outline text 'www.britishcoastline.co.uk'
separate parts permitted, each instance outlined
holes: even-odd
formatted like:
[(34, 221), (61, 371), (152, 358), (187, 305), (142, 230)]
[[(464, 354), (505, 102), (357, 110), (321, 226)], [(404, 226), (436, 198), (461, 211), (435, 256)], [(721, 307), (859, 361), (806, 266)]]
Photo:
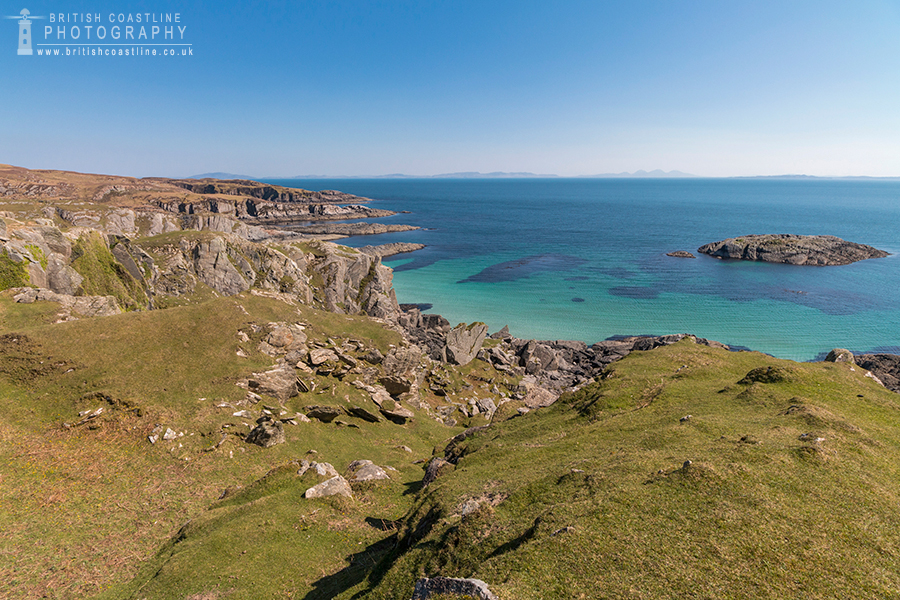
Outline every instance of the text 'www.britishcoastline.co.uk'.
[(193, 56), (193, 46), (185, 41), (187, 25), (183, 24), (181, 13), (63, 13), (51, 13), (46, 19), (50, 23), (43, 26), (44, 42), (35, 44), (37, 55), (46, 56)]

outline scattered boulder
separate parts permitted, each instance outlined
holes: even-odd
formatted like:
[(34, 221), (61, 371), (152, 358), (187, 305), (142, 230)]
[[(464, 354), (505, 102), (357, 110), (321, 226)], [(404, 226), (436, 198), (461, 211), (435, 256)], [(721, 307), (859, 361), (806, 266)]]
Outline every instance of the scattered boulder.
[(247, 435), (246, 441), (260, 446), (266, 448), (285, 442), (285, 435), (283, 426), (281, 422), (267, 415), (257, 419), (258, 425)]
[(825, 359), (826, 362), (845, 363), (849, 363), (854, 364), (855, 362), (854, 356), (852, 352), (846, 349), (840, 348), (835, 348), (829, 352)]
[(379, 381), (390, 396), (398, 396), (411, 391), (413, 387), (413, 380), (404, 376), (396, 375), (391, 375), (379, 378)]
[(681, 250), (670, 252), (665, 255), (670, 257), (685, 258), (697, 258), (694, 254), (690, 252)]
[(390, 480), (390, 478), (384, 469), (376, 465), (371, 460), (358, 460), (351, 463), (348, 468), (348, 476), (350, 482), (359, 482), (385, 480)]
[(298, 395), (297, 378), (293, 368), (286, 364), (282, 364), (262, 373), (253, 373), (253, 379), (248, 380), (248, 387), (257, 394), (266, 394), (274, 397), (282, 401), (286, 401), (290, 398)]
[(469, 579), (438, 577), (424, 578), (418, 580), (415, 585), (412, 600), (426, 600), (435, 596), (457, 596), (482, 600), (498, 600), (497, 596), (492, 593), (485, 582), (477, 579)]
[(320, 366), (328, 362), (336, 362), (338, 359), (338, 355), (333, 350), (325, 348), (315, 348), (309, 351), (309, 362), (311, 366), (316, 367)]
[(332, 496), (337, 495), (352, 498), (352, 490), (348, 481), (339, 475), (337, 475), (329, 479), (306, 490), (304, 497), (308, 499)]
[(307, 408), (306, 416), (311, 419), (316, 419), (325, 423), (329, 423), (344, 413), (340, 408), (332, 406), (312, 406)]
[(376, 423), (382, 421), (381, 417), (361, 407), (353, 406), (346, 409), (347, 413), (351, 416), (359, 418), (368, 422)]
[(396, 404), (394, 408), (382, 408), (380, 411), (385, 417), (396, 424), (403, 425), (414, 417), (414, 413), (410, 410), (398, 404)]

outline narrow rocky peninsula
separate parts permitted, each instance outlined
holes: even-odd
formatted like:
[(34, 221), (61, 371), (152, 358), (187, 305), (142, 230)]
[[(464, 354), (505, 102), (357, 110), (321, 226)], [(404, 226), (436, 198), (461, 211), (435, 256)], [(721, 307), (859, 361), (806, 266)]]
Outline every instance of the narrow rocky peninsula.
[(736, 259), (800, 265), (828, 266), (835, 265), (844, 265), (866, 259), (887, 257), (889, 253), (867, 245), (846, 241), (838, 237), (827, 235), (814, 235), (810, 236), (787, 234), (769, 234), (767, 235), (748, 235), (707, 244), (700, 247), (698, 251), (720, 259)]

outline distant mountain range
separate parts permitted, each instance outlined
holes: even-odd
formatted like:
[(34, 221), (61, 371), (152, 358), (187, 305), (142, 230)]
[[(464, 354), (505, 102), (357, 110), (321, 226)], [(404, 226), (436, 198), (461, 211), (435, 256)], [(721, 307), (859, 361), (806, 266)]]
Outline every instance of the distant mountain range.
[(553, 174), (538, 174), (527, 172), (492, 172), (488, 173), (474, 172), (457, 172), (453, 173), (448, 173), (432, 175), (410, 175), (399, 173), (371, 176), (349, 176), (345, 175), (337, 176), (311, 175), (299, 175), (292, 178), (294, 179), (430, 179), (472, 179), (495, 178), (556, 178), (560, 176)]
[[(431, 175), (411, 175), (399, 173), (357, 176), (351, 175), (299, 175), (291, 177), (258, 177), (222, 172), (213, 172), (186, 177), (185, 179), (201, 179), (210, 178), (227, 180), (228, 179), (268, 180), (279, 179), (296, 179), (300, 180), (311, 179), (513, 179), (536, 178), (563, 178), (555, 174), (537, 174), (529, 172), (460, 172)], [(639, 170), (631, 173), (627, 172), (575, 176), (571, 178), (698, 178), (703, 177), (675, 170), (667, 171), (658, 169), (651, 171)], [(854, 176), (831, 177), (800, 174), (784, 174), (778, 175), (737, 176), (722, 178), (761, 179), (790, 179), (805, 180), (809, 179), (874, 180), (900, 180), (900, 177)]]
[(639, 170), (632, 173), (626, 172), (590, 175), (580, 176), (586, 178), (667, 178), (690, 177), (696, 177), (698, 176), (674, 170), (668, 172), (658, 169), (651, 171)]

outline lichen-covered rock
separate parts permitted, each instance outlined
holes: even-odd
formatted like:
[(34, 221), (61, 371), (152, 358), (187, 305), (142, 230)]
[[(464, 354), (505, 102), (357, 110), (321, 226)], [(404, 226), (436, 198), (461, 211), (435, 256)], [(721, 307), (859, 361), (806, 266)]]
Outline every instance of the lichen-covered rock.
[(283, 426), (281, 422), (268, 416), (264, 416), (257, 420), (257, 425), (246, 437), (247, 442), (267, 448), (285, 442), (285, 435)]
[(360, 482), (386, 480), (391, 480), (386, 471), (369, 460), (358, 460), (352, 462), (348, 467), (348, 477), (350, 482)]
[(329, 479), (306, 490), (303, 496), (308, 499), (338, 495), (352, 498), (352, 490), (348, 481), (339, 475)]
[(248, 386), (254, 393), (272, 396), (282, 401), (286, 401), (290, 398), (298, 395), (298, 391), (297, 378), (293, 368), (285, 364), (281, 364), (269, 370), (261, 373), (254, 373), (253, 378), (248, 381)]

